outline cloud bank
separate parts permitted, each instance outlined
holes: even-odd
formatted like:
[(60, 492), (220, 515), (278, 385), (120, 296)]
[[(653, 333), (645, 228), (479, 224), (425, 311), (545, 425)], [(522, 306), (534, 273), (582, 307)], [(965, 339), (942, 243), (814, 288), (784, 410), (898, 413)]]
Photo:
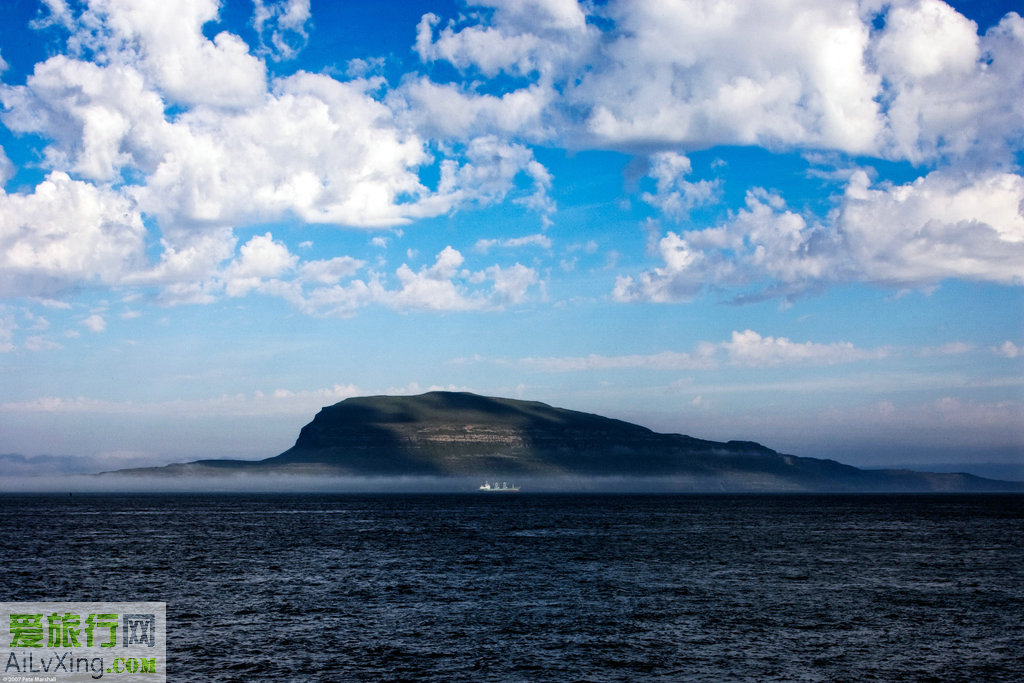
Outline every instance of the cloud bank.
[[(682, 226), (662, 232), (655, 251), (660, 263), (619, 277), (609, 288), (615, 301), (680, 302), (712, 289), (727, 291), (736, 299), (795, 295), (854, 281), (894, 288), (929, 287), (950, 277), (1019, 287), (1024, 281), (1024, 181), (1017, 166), (1024, 128), (1024, 19), (1012, 12), (984, 31), (940, 0), (854, 1), (616, 0), (593, 4), (562, 0), (478, 0), (455, 18), (426, 13), (409, 33), (418, 64), (391, 81), (365, 66), (356, 78), (275, 68), (302, 53), (315, 22), (308, 0), (253, 3), (254, 45), (230, 31), (210, 31), (221, 8), (212, 0), (139, 4), (120, 0), (91, 0), (84, 3), (52, 3), (32, 27), (59, 39), (60, 51), (36, 65), (23, 84), (0, 82), (3, 124), (14, 133), (38, 139), (40, 181), (27, 181), (0, 148), (0, 297), (56, 297), (85, 288), (135, 287), (166, 303), (199, 303), (257, 293), (281, 297), (306, 314), (346, 316), (369, 304), (404, 310), (486, 310), (520, 304), (543, 279), (537, 269), (517, 263), (489, 263), (463, 269), (462, 254), (449, 246), (432, 265), (380, 270), (344, 253), (322, 260), (302, 260), (270, 232), (245, 239), (244, 229), (277, 221), (365, 230), (390, 230), (419, 220), (506, 202), (522, 204), (548, 226), (558, 210), (550, 194), (557, 180), (536, 158), (534, 146), (623, 152), (644, 159), (653, 190), (640, 196), (664, 221)], [(718, 179), (695, 177), (688, 154), (717, 146), (759, 146), (776, 152), (813, 151), (915, 164), (924, 175), (906, 183), (872, 182), (870, 168), (850, 173), (830, 212), (820, 215), (790, 206), (785, 195), (750, 187), (744, 204), (716, 226), (684, 228), (691, 211), (717, 203), (722, 187)], [(520, 244), (550, 248), (551, 238), (541, 234)], [(475, 251), (482, 255), (506, 243), (482, 240)]]

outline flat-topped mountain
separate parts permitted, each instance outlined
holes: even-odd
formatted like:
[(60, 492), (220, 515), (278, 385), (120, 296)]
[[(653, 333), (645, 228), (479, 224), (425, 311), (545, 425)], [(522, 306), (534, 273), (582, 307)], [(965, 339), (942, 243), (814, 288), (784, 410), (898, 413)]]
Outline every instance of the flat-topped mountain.
[(752, 443), (716, 443), (683, 436), (659, 434), (635, 424), (586, 413), (551, 407), (540, 403), (454, 392), (432, 392), (418, 396), (384, 396), (353, 398), (323, 409), (301, 431), (295, 446), (264, 464), (323, 463), (355, 473), (392, 474), (497, 474), (504, 475), (543, 474), (634, 475), (665, 474), (679, 470), (682, 456), (716, 453), (720, 455), (769, 454), (770, 450)]
[(205, 460), (163, 467), (119, 471), (130, 474), (308, 474), (371, 477), (390, 476), (512, 478), (547, 482), (565, 477), (616, 478), (662, 482), (657, 488), (676, 490), (799, 491), (1024, 491), (1024, 484), (983, 479), (972, 475), (863, 470), (830, 460), (785, 455), (756, 443), (744, 441), (715, 442), (677, 434), (663, 434), (623, 421), (534, 402), (456, 392), (431, 392), (417, 396), (379, 396), (351, 398), (322, 409), (301, 431), (294, 446), (278, 456), (259, 461)]

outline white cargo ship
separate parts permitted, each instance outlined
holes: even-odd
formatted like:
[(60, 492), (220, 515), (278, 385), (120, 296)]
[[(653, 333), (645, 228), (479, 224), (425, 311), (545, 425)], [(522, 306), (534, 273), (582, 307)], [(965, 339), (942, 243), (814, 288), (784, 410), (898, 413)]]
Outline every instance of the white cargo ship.
[(514, 484), (510, 485), (504, 481), (500, 483), (496, 482), (492, 483), (486, 481), (479, 488), (480, 491), (489, 492), (517, 492), (521, 489)]

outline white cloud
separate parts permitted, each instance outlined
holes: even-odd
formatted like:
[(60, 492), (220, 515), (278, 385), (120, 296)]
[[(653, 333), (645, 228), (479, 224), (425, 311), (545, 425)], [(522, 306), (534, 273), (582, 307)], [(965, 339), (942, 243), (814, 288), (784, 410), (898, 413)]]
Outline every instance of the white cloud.
[(233, 297), (241, 296), (260, 285), (264, 278), (271, 278), (279, 276), (293, 269), (299, 258), (291, 253), (283, 243), (274, 241), (270, 232), (262, 236), (256, 235), (240, 248), (240, 256), (226, 268), (223, 273), (227, 295)]
[(650, 139), (696, 149), (717, 144), (808, 145), (840, 148), (849, 151), (870, 151), (880, 124), (875, 97), (880, 79), (868, 71), (862, 56), (869, 40), (869, 28), (859, 18), (854, 3), (822, 3), (793, 0), (769, 4), (734, 1), (708, 4), (678, 2), (615, 3), (609, 11), (617, 26), (606, 47), (610, 60), (586, 76), (574, 94), (592, 108), (586, 124), (590, 133), (607, 144), (634, 145)]
[(472, 138), (466, 146), (464, 154), (466, 162), (460, 165), (451, 159), (441, 163), (441, 176), (436, 194), (422, 202), (425, 214), (435, 214), (448, 209), (472, 203), (486, 205), (502, 201), (516, 190), (520, 181), (528, 179), (534, 190), (533, 194), (519, 200), (544, 214), (554, 210), (554, 206), (546, 194), (552, 178), (545, 168), (535, 160), (531, 149), (518, 143), (509, 143), (495, 136)]
[(1024, 356), (1024, 345), (1019, 346), (1015, 344), (1010, 340), (1006, 340), (1000, 345), (994, 349), (996, 353), (1006, 358), (1012, 359)]
[[(314, 316), (344, 318), (352, 316), (360, 309), (370, 304), (374, 299), (376, 285), (373, 290), (364, 280), (356, 279), (343, 285), (339, 283), (329, 286), (318, 286), (307, 292), (293, 283), (289, 285), (274, 283), (264, 287), (262, 291), (269, 294), (276, 294), (287, 300), (303, 313)], [(371, 284), (375, 286), (375, 281), (371, 278)]]
[(87, 183), (73, 180), (65, 173), (53, 172), (29, 194), (7, 194), (0, 191), (0, 292), (9, 296), (43, 296), (56, 293), (69, 286), (116, 283), (144, 262), (144, 225), (132, 202), (112, 191)]
[(521, 74), (529, 73), (533, 67), (532, 54), (541, 49), (541, 42), (537, 36), (530, 34), (504, 35), (498, 28), (471, 26), (456, 32), (451, 24), (442, 29), (434, 39), (434, 28), (440, 21), (439, 16), (429, 13), (423, 16), (417, 27), (415, 50), (423, 61), (446, 60), (461, 69), (476, 67), (485, 75), (493, 77), (504, 69)]
[(882, 359), (892, 354), (889, 349), (861, 349), (848, 342), (821, 343), (815, 342), (794, 342), (784, 337), (763, 336), (749, 329), (742, 332), (734, 331), (728, 341), (698, 343), (692, 352), (666, 351), (650, 354), (639, 354), (612, 356), (593, 354), (577, 357), (524, 358), (518, 362), (527, 368), (544, 372), (560, 372), (622, 369), (671, 370), (714, 369), (724, 362), (734, 365), (761, 367), (804, 365), (830, 365)]
[[(425, 15), (418, 28), (415, 49), (424, 61), (445, 60), (467, 74), (465, 87), (435, 84), (420, 78), (405, 91), (429, 121), (451, 135), (488, 125), (541, 139), (552, 134), (571, 146), (643, 150), (694, 150), (721, 144), (831, 149), (856, 154), (881, 154), (918, 162), (950, 155), (1000, 155), (1017, 146), (1024, 125), (1020, 119), (1023, 35), (1022, 19), (1012, 12), (981, 37), (976, 25), (939, 0), (908, 0), (892, 3), (785, 0), (768, 4), (751, 0), (724, 0), (711, 4), (697, 0), (615, 0), (600, 4), (495, 2), (493, 15), (473, 14), (445, 25), (437, 15)], [(498, 96), (483, 92), (470, 75), (493, 79), (502, 72), (533, 82), (504, 93), (501, 99), (529, 98), (529, 116), (498, 119)]]
[[(648, 301), (662, 303), (690, 300), (706, 285), (716, 280), (708, 274), (715, 268), (706, 264), (704, 253), (692, 247), (683, 237), (671, 231), (657, 242), (657, 250), (666, 265), (647, 270), (636, 276), (618, 276), (613, 290), (613, 298), (618, 301)], [(728, 266), (724, 264), (725, 271), (718, 274), (723, 277), (730, 275)]]
[(711, 202), (718, 189), (718, 182), (703, 180), (694, 183), (682, 179), (692, 171), (690, 160), (686, 156), (673, 152), (658, 152), (651, 157), (651, 167), (647, 174), (656, 180), (656, 193), (643, 193), (642, 200), (660, 209), (666, 215), (677, 218), (685, 218), (691, 209), (697, 206)]
[[(503, 201), (510, 196), (547, 215), (555, 208), (547, 195), (552, 177), (525, 146), (485, 135), (443, 150), (442, 179), (436, 192), (420, 185), (418, 167), (431, 162), (424, 140), (377, 98), (383, 79), (339, 81), (328, 76), (301, 72), (267, 83), (263, 66), (238, 37), (221, 32), (212, 42), (202, 35), (202, 26), (217, 17), (217, 3), (207, 0), (141, 6), (120, 0), (96, 1), (76, 18), (55, 5), (53, 11), (74, 24), (69, 50), (102, 55), (95, 63), (59, 55), (37, 65), (24, 86), (0, 86), (4, 123), (15, 132), (37, 134), (47, 140), (44, 165), (54, 171), (31, 195), (0, 195), (0, 236), (4, 249), (0, 290), (10, 296), (53, 294), (72, 286), (125, 283), (162, 286), (162, 302), (209, 302), (225, 291), (240, 295), (257, 284), (256, 276), (229, 272), (230, 287), (217, 285), (222, 263), (233, 255), (236, 241), (232, 227), (293, 216), (307, 222), (371, 228), (393, 226), (467, 206)], [(308, 2), (258, 4), (256, 21), (263, 30), (304, 31), (309, 15)], [(146, 263), (142, 214), (154, 220), (162, 249), (155, 264)], [(0, 181), (10, 180), (14, 167), (0, 155)], [(180, 107), (172, 116), (165, 109), (170, 102)]]
[(422, 268), (419, 272), (415, 272), (404, 264), (395, 272), (401, 287), (396, 290), (386, 290), (378, 287), (376, 294), (377, 298), (391, 307), (405, 310), (409, 309), (432, 310), (464, 310), (480, 308), (484, 305), (484, 300), (479, 296), (465, 293), (455, 279), (464, 260), (462, 254), (449, 246), (439, 253), (434, 266)]
[(308, 38), (307, 24), (310, 20), (310, 0), (283, 0), (275, 1), (254, 0), (254, 11), (253, 24), (263, 43), (264, 48), (276, 59), (293, 59), (304, 46)]
[(500, 239), (479, 239), (474, 246), (474, 250), (482, 253), (486, 253), (491, 249), (497, 247), (508, 249), (515, 249), (523, 247), (532, 246), (538, 247), (544, 249), (550, 249), (552, 245), (550, 238), (542, 234), (534, 234), (521, 237)]
[(1024, 284), (1024, 215), (1020, 209), (1024, 200), (1024, 177), (1008, 173), (988, 173), (965, 177), (949, 172), (936, 171), (907, 185), (871, 188), (864, 172), (855, 173), (848, 187), (837, 226), (843, 235), (857, 277), (871, 282), (907, 286), (929, 285), (951, 277), (1013, 285)]
[(24, 86), (8, 87), (0, 85), (0, 98), (6, 110), (3, 115), (3, 123), (16, 132), (37, 133), (52, 141), (43, 152), (49, 167), (72, 172), (92, 181), (112, 181), (124, 167), (136, 167), (145, 171), (151, 170), (167, 150), (171, 128), (164, 119), (164, 105), (159, 94), (147, 87), (143, 74), (131, 65), (113, 65), (105, 67), (59, 55), (37, 65)]
[(544, 121), (545, 108), (553, 103), (556, 94), (540, 86), (531, 86), (500, 95), (469, 93), (455, 85), (434, 83), (425, 78), (410, 79), (389, 98), (389, 103), (402, 114), (403, 119), (432, 136), (443, 138), (465, 139), (471, 137), (497, 134), (522, 136), (533, 139), (545, 139), (551, 137), (552, 131)]
[(489, 305), (499, 308), (519, 304), (526, 300), (529, 289), (540, 281), (534, 269), (516, 263), (507, 269), (496, 265), (490, 267), (485, 271), (488, 278), (494, 282)]
[(273, 277), (293, 268), (297, 260), (296, 256), (292, 255), (284, 244), (273, 239), (272, 235), (268, 232), (262, 236), (256, 235), (240, 248), (240, 257), (227, 269), (228, 277)]
[(749, 329), (742, 332), (733, 331), (731, 340), (721, 344), (731, 364), (761, 367), (781, 365), (828, 365), (883, 358), (890, 353), (884, 349), (865, 350), (857, 348), (849, 342), (841, 342), (826, 344), (811, 342), (793, 342), (784, 337), (764, 337)]
[(1017, 147), (1024, 128), (1019, 112), (1024, 97), (1019, 86), (1024, 75), (1024, 22), (1018, 14), (1008, 13), (1000, 23), (979, 38), (976, 25), (945, 4), (936, 0), (895, 4), (886, 16), (886, 24), (869, 54), (889, 86), (878, 98), (885, 106), (886, 131), (882, 148), (889, 154), (916, 162), (943, 156), (979, 156), (991, 163), (1005, 162), (1006, 150)]
[(51, 350), (55, 350), (63, 348), (61, 344), (41, 335), (34, 335), (26, 338), (24, 342), (24, 348), (30, 351), (37, 352)]
[(399, 204), (399, 197), (424, 194), (413, 168), (427, 160), (419, 139), (394, 128), (389, 111), (366, 93), (373, 84), (363, 81), (341, 83), (326, 76), (300, 73), (276, 82), (275, 94), (242, 113), (228, 114), (197, 109), (177, 117), (174, 131), (178, 139), (138, 193), (139, 201), (171, 225), (184, 221), (196, 224), (241, 222), (294, 213), (306, 222), (371, 227), (382, 227), (406, 222), (409, 215), (424, 211), (416, 204)]
[(365, 262), (348, 256), (343, 256), (330, 259), (309, 261), (302, 264), (300, 278), (305, 281), (321, 284), (334, 284), (342, 280), (353, 276), (366, 265)]
[(473, 4), (495, 8), (492, 25), (470, 24), (459, 27), (450, 22), (434, 36), (434, 30), (441, 18), (433, 14), (425, 14), (417, 27), (415, 50), (423, 61), (445, 60), (462, 70), (475, 68), (487, 76), (494, 76), (503, 71), (515, 75), (528, 75), (537, 71), (546, 81), (583, 50), (595, 31), (587, 26), (585, 14), (575, 0), (516, 0), (512, 2), (479, 0)]
[(84, 319), (82, 323), (86, 328), (95, 333), (103, 332), (106, 328), (106, 321), (100, 314), (93, 314)]
[[(459, 251), (449, 246), (438, 254), (434, 263), (416, 270), (404, 264), (395, 270), (393, 280), (383, 273), (371, 271), (361, 278), (356, 278), (367, 264), (350, 256), (296, 264), (283, 245), (276, 245), (268, 262), (279, 277), (271, 276), (269, 268), (251, 279), (230, 279), (234, 263), (225, 269), (225, 279), (230, 295), (242, 295), (254, 290), (264, 295), (281, 297), (306, 314), (323, 317), (349, 317), (364, 307), (375, 305), (402, 311), (444, 311), (497, 310), (525, 302), (532, 287), (541, 283), (535, 270), (517, 263), (507, 267), (494, 265), (475, 271), (464, 268), (465, 259)], [(217, 282), (212, 282), (207, 286), (216, 290)]]
[(894, 6), (887, 14), (884, 29), (874, 48), (875, 58), (886, 73), (911, 79), (964, 74), (972, 71), (980, 55), (977, 25), (943, 2), (936, 0), (924, 0), (920, 2)]
[(220, 32), (210, 41), (202, 32), (203, 26), (218, 17), (219, 3), (215, 0), (179, 0), (175, 2), (139, 3), (128, 0), (92, 0), (87, 11), (80, 17), (73, 42), (101, 52), (111, 63), (130, 62), (142, 69), (166, 97), (177, 103), (189, 105), (203, 104), (221, 107), (252, 106), (264, 96), (266, 85), (266, 69), (263, 63), (249, 52), (249, 48), (241, 38), (228, 32)]
[[(655, 245), (663, 264), (617, 281), (614, 294), (620, 300), (678, 301), (693, 297), (706, 286), (789, 294), (838, 282), (865, 281), (895, 287), (929, 286), (952, 277), (1014, 285), (1020, 283), (1022, 176), (1007, 171), (1024, 135), (1024, 20), (1012, 12), (981, 36), (974, 24), (938, 0), (903, 0), (893, 3), (725, 0), (710, 5), (696, 0), (622, 0), (582, 4), (569, 0), (492, 0), (450, 22), (427, 14), (417, 27), (415, 49), (424, 62), (448, 61), (462, 74), (444, 84), (410, 73), (394, 89), (380, 76), (344, 81), (306, 71), (269, 79), (263, 57), (289, 58), (304, 45), (311, 21), (309, 0), (256, 0), (252, 23), (266, 50), (253, 52), (237, 34), (204, 32), (219, 16), (216, 0), (139, 3), (128, 0), (92, 0), (83, 8), (46, 0), (47, 13), (35, 24), (62, 25), (71, 33), (65, 52), (38, 64), (23, 86), (0, 85), (3, 123), (13, 131), (42, 137), (44, 181), (32, 191), (0, 195), (0, 295), (53, 296), (72, 287), (130, 284), (158, 287), (163, 302), (209, 301), (267, 287), (306, 308), (314, 298), (345, 308), (367, 299), (420, 306), (490, 307), (497, 301), (520, 301), (531, 270), (520, 266), (484, 268), (463, 281), (400, 270), (395, 291), (382, 273), (347, 283), (354, 264), (304, 265), (293, 255), (278, 252), (288, 265), (271, 275), (242, 273), (253, 265), (243, 253), (235, 262), (235, 229), (282, 219), (363, 228), (390, 227), (475, 206), (515, 200), (551, 221), (553, 178), (526, 143), (637, 151), (649, 159), (654, 188), (641, 198), (670, 218), (683, 220), (691, 209), (714, 201), (720, 189), (714, 181), (694, 179), (687, 151), (721, 144), (873, 154), (941, 167), (904, 186), (870, 185), (862, 172), (850, 171), (846, 192), (832, 216), (818, 217), (789, 208), (781, 196), (760, 190), (748, 192), (747, 204), (712, 229), (660, 233)], [(441, 173), (436, 188), (424, 187), (419, 172), (435, 164)], [(12, 179), (15, 169), (0, 148), (0, 185)], [(940, 164), (961, 160), (974, 171), (960, 176)], [(500, 246), (482, 239), (477, 250)]]
[(443, 178), (436, 194), (421, 186), (415, 169), (428, 161), (422, 140), (414, 133), (401, 129), (388, 108), (369, 93), (381, 84), (378, 80), (341, 82), (324, 75), (301, 73), (275, 81), (273, 90), (246, 109), (226, 111), (196, 106), (168, 121), (159, 95), (132, 65), (102, 67), (57, 56), (41, 64), (25, 86), (0, 89), (6, 112), (3, 120), (14, 130), (41, 134), (53, 140), (46, 152), (48, 163), (97, 181), (114, 179), (126, 168), (143, 172), (144, 182), (123, 188), (122, 193), (133, 198), (141, 211), (157, 217), (171, 249), (196, 239), (181, 232), (258, 221), (292, 214), (309, 223), (328, 223), (361, 227), (384, 227), (406, 223), (412, 218), (436, 215), (470, 203), (501, 201), (516, 188), (517, 176), (527, 179), (534, 189), (528, 201), (534, 209), (548, 213), (554, 208), (545, 195), (551, 178), (526, 147), (489, 136), (472, 139), (464, 148), (465, 164), (457, 158), (443, 161)]
[(1024, 283), (1024, 217), (1019, 208), (1024, 202), (1024, 177), (1007, 173), (981, 173), (972, 176), (939, 170), (906, 185), (884, 184), (872, 187), (865, 171), (854, 171), (838, 208), (825, 220), (792, 212), (781, 196), (758, 189), (748, 192), (746, 207), (734, 213), (727, 222), (713, 228), (668, 234), (658, 240), (658, 252), (664, 264), (633, 276), (619, 276), (613, 294), (617, 300), (667, 302), (688, 300), (707, 286), (727, 288), (761, 287), (765, 294), (793, 294), (831, 284), (862, 281), (893, 287), (926, 287), (953, 278), (1017, 285)]
[[(389, 307), (401, 310), (472, 310), (500, 308), (521, 303), (524, 299), (529, 288), (537, 282), (537, 273), (532, 269), (518, 264), (504, 269), (499, 266), (493, 266), (482, 271), (470, 272), (461, 268), (465, 260), (461, 253), (449, 246), (439, 253), (433, 266), (421, 268), (417, 273), (404, 264), (395, 272), (400, 286), (396, 289), (386, 289), (380, 281), (370, 284), (375, 300)], [(493, 283), (490, 291), (469, 286), (484, 284), (489, 281)]]
[(0, 146), (0, 191), (2, 191), (7, 182), (14, 177), (15, 171), (13, 164), (7, 156), (2, 146)]
[(42, 14), (30, 23), (30, 27), (37, 29), (44, 28), (55, 25), (59, 25), (69, 29), (73, 28), (74, 20), (73, 15), (67, 3), (63, 0), (43, 0), (43, 4), (47, 7), (48, 12), (44, 17)]
[(180, 291), (197, 287), (201, 283), (213, 277), (221, 263), (233, 257), (237, 240), (229, 227), (214, 231), (183, 233), (176, 236), (174, 244), (165, 238), (161, 240), (162, 251), (160, 261), (151, 268), (139, 272), (126, 280), (132, 284), (152, 285), (152, 284), (165, 286), (164, 295), (179, 302), (184, 302), (173, 295), (172, 290), (176, 289)]

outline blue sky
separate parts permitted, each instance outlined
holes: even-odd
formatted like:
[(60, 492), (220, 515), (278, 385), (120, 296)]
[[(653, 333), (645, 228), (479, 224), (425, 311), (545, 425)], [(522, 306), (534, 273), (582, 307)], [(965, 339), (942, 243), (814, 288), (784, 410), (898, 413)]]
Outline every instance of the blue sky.
[(756, 440), (782, 451), (869, 466), (1024, 461), (1024, 22), (1011, 3), (829, 2), (489, 0), (482, 3), (167, 0), (163, 2), (22, 0), (0, 6), (0, 453), (61, 456), (45, 467), (114, 467), (212, 457), (267, 457), (286, 449), (319, 407), (355, 395), (453, 389), (538, 400), (705, 438)]

